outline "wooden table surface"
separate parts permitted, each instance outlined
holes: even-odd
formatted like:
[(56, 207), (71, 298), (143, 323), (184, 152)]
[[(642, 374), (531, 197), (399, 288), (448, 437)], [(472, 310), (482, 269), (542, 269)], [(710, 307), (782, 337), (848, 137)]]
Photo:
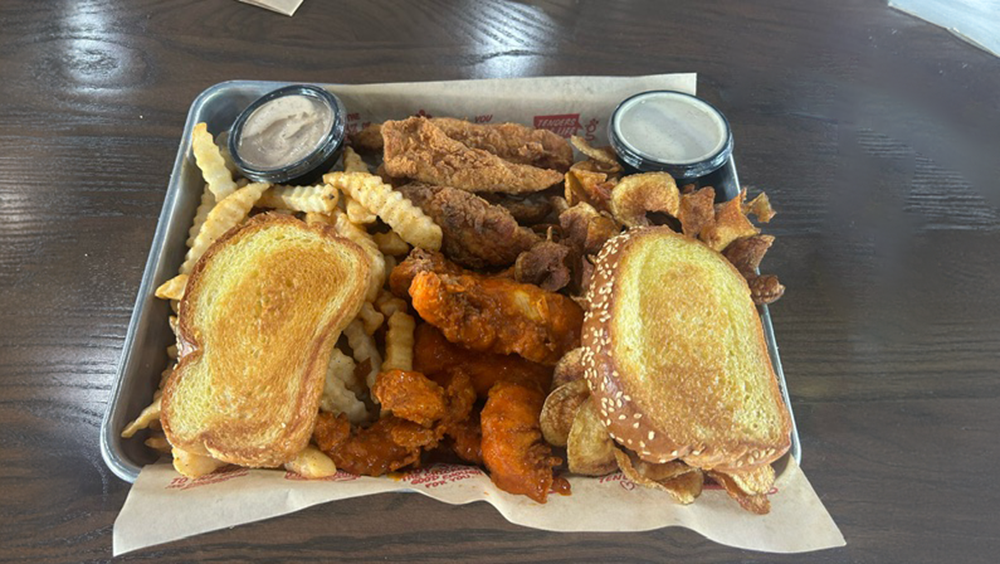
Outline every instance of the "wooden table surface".
[(111, 559), (112, 525), (130, 487), (104, 467), (97, 437), (188, 106), (205, 87), (233, 78), (352, 83), (570, 74), (619, 75), (696, 71), (701, 94), (724, 110), (733, 125), (741, 181), (767, 190), (780, 213), (768, 228), (778, 239), (765, 263), (789, 288), (772, 312), (802, 441), (804, 470), (847, 539), (848, 547), (805, 555), (770, 555), (727, 549), (681, 528), (638, 534), (554, 534), (512, 526), (486, 503), (454, 508), (416, 495), (391, 494), (346, 501), (130, 554), (124, 560), (189, 560), (567, 561), (990, 562), (1000, 555), (998, 467), (1000, 463), (1000, 223), (997, 157), (1000, 152), (1000, 60), (877, 0), (657, 2), (393, 2), (307, 0), (292, 19), (229, 0), (81, 0), (69, 2), (4, 1), (0, 7), (0, 560), (91, 561)]

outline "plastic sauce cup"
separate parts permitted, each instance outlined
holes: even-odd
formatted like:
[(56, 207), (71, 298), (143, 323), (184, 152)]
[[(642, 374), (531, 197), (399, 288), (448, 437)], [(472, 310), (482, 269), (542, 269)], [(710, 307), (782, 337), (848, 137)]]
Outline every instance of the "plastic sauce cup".
[(313, 183), (332, 168), (340, 157), (345, 137), (346, 109), (336, 96), (322, 88), (308, 85), (294, 85), (281, 88), (264, 95), (249, 105), (236, 119), (229, 133), (228, 146), (234, 162), (247, 178), (259, 182), (302, 185)]
[(664, 171), (672, 175), (679, 185), (693, 183), (699, 186), (713, 186), (716, 191), (716, 201), (726, 201), (738, 195), (739, 187), (732, 161), (733, 139), (728, 121), (720, 111), (704, 100), (684, 93), (663, 90), (642, 92), (625, 99), (615, 110), (609, 123), (609, 139), (627, 173)]

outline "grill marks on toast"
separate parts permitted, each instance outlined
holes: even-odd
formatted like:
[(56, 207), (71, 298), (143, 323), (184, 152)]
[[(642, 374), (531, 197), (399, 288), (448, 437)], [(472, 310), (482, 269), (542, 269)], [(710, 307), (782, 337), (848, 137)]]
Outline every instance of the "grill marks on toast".
[(194, 453), (209, 454), (218, 459), (247, 466), (277, 466), (290, 459), (308, 443), (316, 417), (328, 359), (344, 325), (357, 314), (363, 300), (369, 263), (361, 249), (322, 224), (309, 225), (289, 217), (268, 214), (251, 219), (247, 224), (224, 235), (194, 267), (180, 310), (180, 335), (187, 352), (165, 387), (163, 405), (163, 426), (172, 445)]
[(681, 459), (693, 466), (736, 471), (771, 462), (782, 455), (789, 446), (790, 418), (781, 398), (765, 344), (760, 320), (745, 281), (725, 258), (696, 241), (663, 227), (631, 230), (607, 243), (599, 257), (590, 294), (591, 306), (584, 323), (584, 336), (586, 375), (612, 436), (650, 463)]

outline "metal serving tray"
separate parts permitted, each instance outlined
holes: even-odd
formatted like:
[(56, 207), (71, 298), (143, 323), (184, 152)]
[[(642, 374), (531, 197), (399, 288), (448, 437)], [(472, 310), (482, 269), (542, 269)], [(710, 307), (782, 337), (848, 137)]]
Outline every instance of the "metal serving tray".
[[(289, 83), (235, 80), (216, 84), (200, 94), (191, 105), (177, 154), (124, 344), (123, 352), (118, 366), (116, 382), (101, 426), (101, 452), (106, 465), (121, 479), (134, 482), (143, 466), (156, 461), (160, 455), (143, 445), (148, 431), (143, 431), (128, 439), (121, 439), (120, 431), (148, 405), (158, 384), (161, 372), (167, 365), (166, 348), (174, 342), (167, 320), (172, 313), (167, 302), (156, 298), (154, 292), (157, 286), (175, 275), (185, 255), (187, 234), (199, 203), (204, 184), (190, 151), (191, 132), (197, 123), (206, 122), (209, 131), (215, 134), (227, 130), (240, 112), (258, 97)], [(790, 411), (791, 407), (768, 309), (765, 305), (760, 310), (768, 350), (778, 377), (783, 397)], [(800, 444), (793, 416), (790, 456), (801, 460)], [(787, 456), (776, 463), (776, 470), (781, 473)], [(337, 85), (320, 84), (332, 91), (336, 92)], [(735, 165), (730, 161), (732, 177), (736, 178)]]

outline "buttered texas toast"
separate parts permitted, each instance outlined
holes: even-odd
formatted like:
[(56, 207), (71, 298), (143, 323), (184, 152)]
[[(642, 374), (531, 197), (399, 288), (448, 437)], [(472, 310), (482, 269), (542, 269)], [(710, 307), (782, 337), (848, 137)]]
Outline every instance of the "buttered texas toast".
[(590, 306), (583, 328), (585, 374), (611, 436), (645, 460), (655, 463), (678, 459), (696, 467), (732, 472), (745, 471), (777, 459), (790, 447), (790, 421), (766, 347), (761, 323), (745, 279), (722, 255), (698, 241), (663, 227), (633, 229), (608, 241), (600, 253), (590, 291)]
[(254, 467), (272, 467), (287, 462), (306, 446), (313, 430), (329, 358), (342, 329), (356, 316), (363, 302), (370, 267), (367, 256), (356, 244), (337, 236), (331, 227), (320, 224), (309, 225), (285, 215), (262, 214), (224, 235), (203, 256), (192, 270), (179, 311), (180, 362), (165, 386), (162, 402), (162, 426), (172, 446), (227, 462)]

